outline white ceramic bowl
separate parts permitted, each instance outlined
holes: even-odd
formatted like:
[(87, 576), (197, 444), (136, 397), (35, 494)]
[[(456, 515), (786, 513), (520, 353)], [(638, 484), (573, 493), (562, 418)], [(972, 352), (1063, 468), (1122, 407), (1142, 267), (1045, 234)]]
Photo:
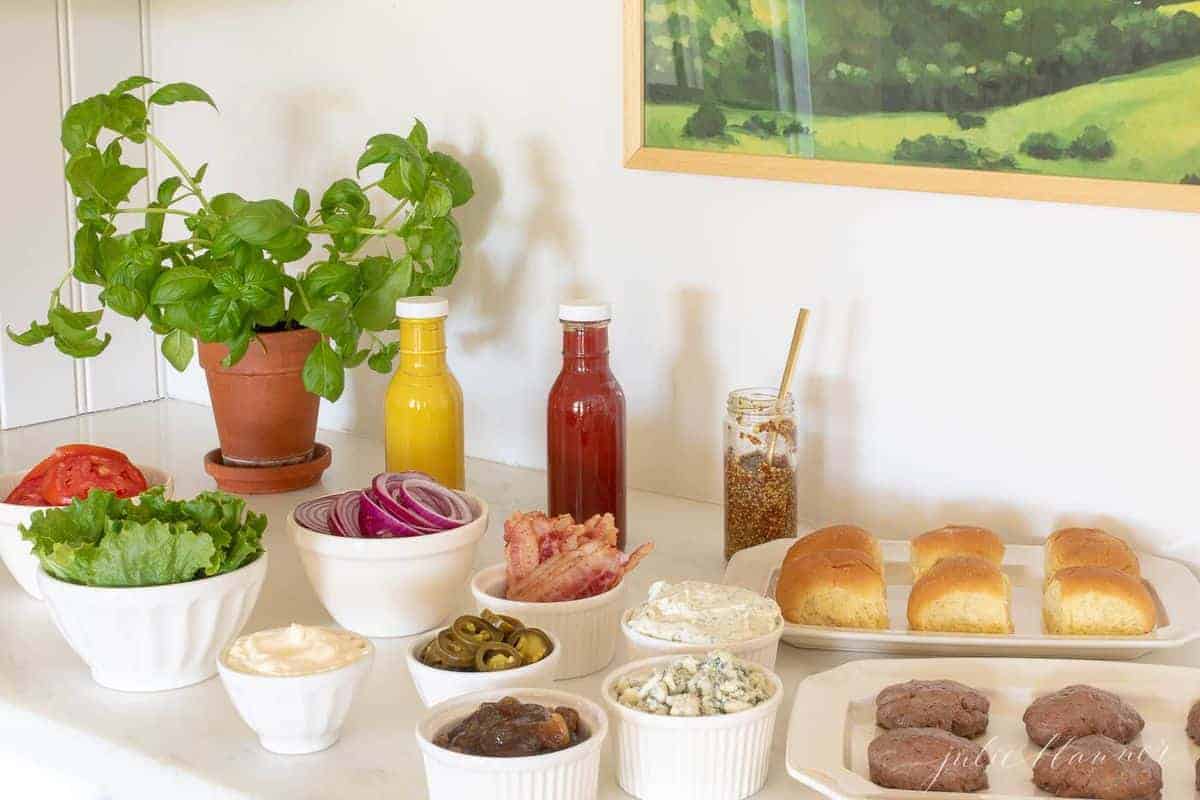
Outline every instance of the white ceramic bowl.
[(459, 528), (425, 536), (388, 538), (351, 538), (317, 532), (296, 523), (293, 513), (288, 515), (287, 527), (298, 549), (303, 567), (319, 600), (340, 626), (370, 637), (398, 637), (424, 632), (444, 622), (459, 605), (459, 591), (470, 575), (478, 543), (488, 527), (488, 506), (481, 498), (467, 497), (480, 512), (475, 520)]
[(625, 650), (625, 660), (630, 661), (664, 655), (705, 654), (714, 650), (724, 650), (747, 661), (753, 662), (770, 670), (774, 669), (779, 643), (785, 626), (781, 618), (777, 629), (768, 634), (743, 641), (713, 644), (692, 644), (676, 642), (650, 637), (629, 627), (628, 622), (635, 609), (630, 608), (623, 613), (620, 620)]
[(267, 572), (268, 559), (266, 551), (253, 562), (229, 573), (177, 584), (130, 588), (89, 587), (61, 581), (39, 569), (37, 579), (56, 625), (68, 643), (90, 668), (94, 681), (105, 687), (126, 691), (156, 691), (184, 687), (216, 675), (218, 655), (236, 637), (251, 614)]
[(553, 645), (552, 651), (543, 659), (533, 664), (512, 669), (492, 672), (459, 672), (435, 668), (422, 663), (418, 657), (421, 651), (437, 634), (425, 635), (405, 651), (406, 663), (418, 694), (424, 704), (429, 707), (458, 696), (473, 692), (517, 687), (536, 688), (549, 688), (555, 679), (563, 654), (562, 643), (552, 632), (546, 631)]
[[(416, 727), (416, 737), (423, 757), (430, 800), (464, 800), (468, 798), (486, 798), (490, 800), (591, 800), (597, 796), (600, 754), (608, 729), (608, 716), (596, 703), (574, 694), (546, 689), (511, 689), (472, 693), (435, 705)], [(532, 702), (553, 707), (566, 706), (576, 710), (589, 733), (588, 740), (560, 751), (530, 757), (494, 758), (461, 754), (435, 745), (433, 739), (439, 731), (473, 713), (481, 703), (496, 701), (509, 694), (524, 702)]]
[(228, 647), (224, 648), (218, 661), (219, 674), (235, 708), (245, 723), (256, 733), (263, 748), (278, 754), (306, 754), (324, 750), (336, 743), (356, 693), (369, 674), (374, 656), (374, 646), (368, 641), (368, 651), (355, 661), (336, 669), (308, 675), (284, 676), (253, 674), (234, 669), (226, 663)]
[[(40, 564), (38, 560), (32, 553), (30, 544), (22, 539), (18, 526), (27, 525), (34, 511), (56, 508), (55, 506), (31, 506), (0, 503), (0, 558), (23, 590), (35, 599), (44, 599), (36, 582)], [(150, 486), (164, 485), (166, 496), (171, 497), (173, 490), (173, 477), (161, 469), (137, 464)], [(0, 474), (0, 497), (7, 497), (30, 469)]]
[(530, 627), (538, 627), (555, 635), (562, 643), (564, 651), (557, 679), (575, 678), (595, 673), (608, 665), (614, 656), (625, 589), (624, 581), (603, 594), (579, 600), (543, 603), (507, 600), (504, 596), (506, 587), (505, 564), (501, 563), (479, 570), (471, 580), (471, 590), (477, 607), (515, 617)]
[(614, 734), (618, 782), (623, 790), (641, 800), (663, 800), (684, 797), (694, 800), (736, 800), (747, 797), (760, 790), (766, 781), (775, 722), (783, 694), (782, 681), (775, 673), (744, 661), (769, 674), (775, 690), (768, 700), (748, 710), (726, 715), (699, 717), (678, 717), (654, 715), (623, 706), (614, 698), (613, 687), (622, 676), (659, 669), (679, 656), (663, 656), (630, 663), (611, 672), (602, 683), (601, 694), (615, 721)]

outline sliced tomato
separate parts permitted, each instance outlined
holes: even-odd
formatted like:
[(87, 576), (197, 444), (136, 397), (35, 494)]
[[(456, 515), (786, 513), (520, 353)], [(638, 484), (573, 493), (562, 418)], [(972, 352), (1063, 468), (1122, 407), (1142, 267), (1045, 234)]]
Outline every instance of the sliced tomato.
[(43, 464), (51, 461), (56, 457), (80, 455), (88, 455), (101, 456), (116, 460), (129, 462), (128, 457), (121, 451), (96, 445), (84, 443), (74, 443), (57, 447), (54, 452)]
[(63, 505), (75, 498), (85, 498), (90, 490), (94, 488), (112, 492), (122, 498), (135, 496), (147, 488), (145, 477), (125, 456), (117, 451), (86, 445), (70, 445), (74, 452), (62, 452), (43, 477), (41, 493), (50, 504)]
[(43, 476), (31, 477), (27, 476), (5, 499), (4, 503), (31, 506), (44, 506), (49, 504), (42, 495), (42, 488)]
[(42, 485), (44, 478), (51, 466), (61, 458), (57, 449), (55, 452), (27, 472), (18, 486), (12, 490), (4, 502), (9, 504), (45, 506), (49, 504), (42, 494)]

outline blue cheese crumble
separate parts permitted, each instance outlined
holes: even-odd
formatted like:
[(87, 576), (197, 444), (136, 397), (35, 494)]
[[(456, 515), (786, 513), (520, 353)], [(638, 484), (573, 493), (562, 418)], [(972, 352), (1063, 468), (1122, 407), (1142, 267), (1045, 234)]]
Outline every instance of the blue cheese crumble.
[(688, 655), (675, 660), (649, 674), (624, 676), (612, 687), (616, 699), (622, 705), (651, 714), (688, 717), (730, 714), (749, 709), (769, 699), (774, 688), (770, 679), (762, 670), (738, 661), (731, 653), (718, 650), (710, 653), (703, 659)]

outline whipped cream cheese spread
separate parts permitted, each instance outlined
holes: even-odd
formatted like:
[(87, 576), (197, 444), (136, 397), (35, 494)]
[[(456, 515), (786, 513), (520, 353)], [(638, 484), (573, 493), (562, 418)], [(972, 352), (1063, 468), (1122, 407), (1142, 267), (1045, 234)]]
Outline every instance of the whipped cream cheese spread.
[(686, 644), (709, 645), (736, 643), (771, 633), (782, 625), (781, 611), (775, 601), (744, 588), (697, 581), (685, 581), (673, 584), (659, 580), (651, 586), (647, 601), (634, 608), (627, 623), (630, 628), (649, 637)]
[(350, 664), (367, 654), (370, 646), (364, 637), (349, 631), (329, 628), (292, 624), (283, 628), (270, 629), (239, 637), (226, 653), (224, 661), (230, 668), (247, 673), (274, 676), (301, 676), (333, 670)]

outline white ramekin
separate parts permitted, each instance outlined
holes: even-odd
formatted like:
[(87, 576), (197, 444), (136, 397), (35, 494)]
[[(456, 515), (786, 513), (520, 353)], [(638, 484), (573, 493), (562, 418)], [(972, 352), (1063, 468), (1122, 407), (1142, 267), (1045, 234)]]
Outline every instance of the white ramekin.
[(654, 638), (630, 628), (628, 622), (635, 609), (630, 608), (621, 615), (620, 626), (624, 638), (625, 660), (632, 661), (661, 655), (704, 654), (716, 650), (724, 650), (744, 660), (758, 664), (773, 671), (784, 626), (781, 618), (777, 629), (768, 634), (743, 641), (713, 644), (689, 644)]
[[(439, 704), (430, 709), (415, 731), (425, 766), (429, 800), (463, 800), (467, 798), (486, 798), (490, 800), (592, 800), (597, 796), (599, 764), (602, 746), (608, 731), (608, 718), (602, 708), (592, 701), (571, 693), (545, 689), (503, 689), (468, 694)], [(494, 702), (506, 696), (513, 696), (522, 702), (537, 703), (550, 707), (565, 706), (575, 709), (589, 733), (588, 740), (560, 751), (530, 757), (494, 758), (461, 754), (435, 745), (432, 739), (444, 728), (470, 715), (484, 702)]]
[(55, 624), (74, 651), (89, 665), (94, 681), (103, 686), (124, 691), (156, 691), (184, 687), (216, 675), (218, 655), (236, 637), (251, 614), (266, 575), (268, 561), (266, 551), (253, 562), (226, 574), (170, 585), (128, 588), (91, 587), (60, 581), (40, 569), (37, 578)]
[(561, 641), (553, 633), (546, 631), (553, 645), (552, 651), (543, 659), (533, 664), (512, 669), (492, 672), (459, 672), (435, 668), (422, 663), (418, 657), (421, 651), (437, 634), (433, 634), (422, 637), (412, 646), (406, 649), (405, 654), (409, 672), (419, 696), (425, 706), (429, 707), (464, 694), (487, 690), (522, 687), (531, 688), (549, 688), (555, 679), (562, 659), (563, 647)]
[[(40, 563), (32, 553), (31, 544), (23, 539), (18, 529), (20, 525), (27, 525), (34, 511), (58, 508), (54, 506), (31, 506), (0, 503), (0, 558), (23, 590), (38, 601), (44, 599), (36, 581)], [(164, 484), (166, 497), (171, 497), (173, 490), (173, 477), (161, 469), (142, 465), (138, 465), (150, 487)], [(29, 470), (0, 474), (0, 497), (7, 497)]]
[(604, 668), (612, 661), (616, 647), (619, 618), (623, 607), (624, 581), (602, 594), (578, 600), (554, 602), (511, 601), (504, 598), (506, 583), (506, 565), (501, 563), (482, 569), (472, 577), (470, 587), (477, 606), (517, 618), (530, 627), (538, 627), (557, 636), (564, 649), (557, 679), (568, 679), (592, 674)]
[(642, 800), (656, 800), (686, 797), (692, 800), (737, 800), (758, 792), (766, 782), (775, 721), (783, 694), (782, 680), (773, 672), (751, 664), (769, 675), (775, 690), (768, 700), (748, 710), (726, 715), (699, 717), (660, 716), (632, 709), (620, 704), (613, 695), (613, 686), (624, 676), (663, 667), (680, 656), (663, 656), (630, 663), (614, 670), (605, 678), (601, 690), (602, 697), (613, 716), (617, 775), (619, 784), (624, 791)]
[(375, 647), (368, 641), (368, 651), (354, 662), (336, 669), (308, 675), (280, 676), (246, 673), (230, 667), (226, 662), (228, 647), (224, 648), (218, 661), (218, 672), (236, 710), (246, 724), (256, 733), (263, 748), (278, 754), (308, 754), (326, 749), (336, 743), (356, 693), (370, 672)]
[(322, 605), (341, 626), (369, 637), (398, 637), (424, 632), (444, 622), (458, 605), (460, 590), (470, 574), (478, 543), (488, 527), (488, 506), (480, 498), (468, 497), (479, 511), (477, 519), (459, 528), (425, 536), (388, 538), (351, 538), (317, 532), (296, 523), (293, 513), (288, 515), (287, 527), (299, 551), (304, 570)]

